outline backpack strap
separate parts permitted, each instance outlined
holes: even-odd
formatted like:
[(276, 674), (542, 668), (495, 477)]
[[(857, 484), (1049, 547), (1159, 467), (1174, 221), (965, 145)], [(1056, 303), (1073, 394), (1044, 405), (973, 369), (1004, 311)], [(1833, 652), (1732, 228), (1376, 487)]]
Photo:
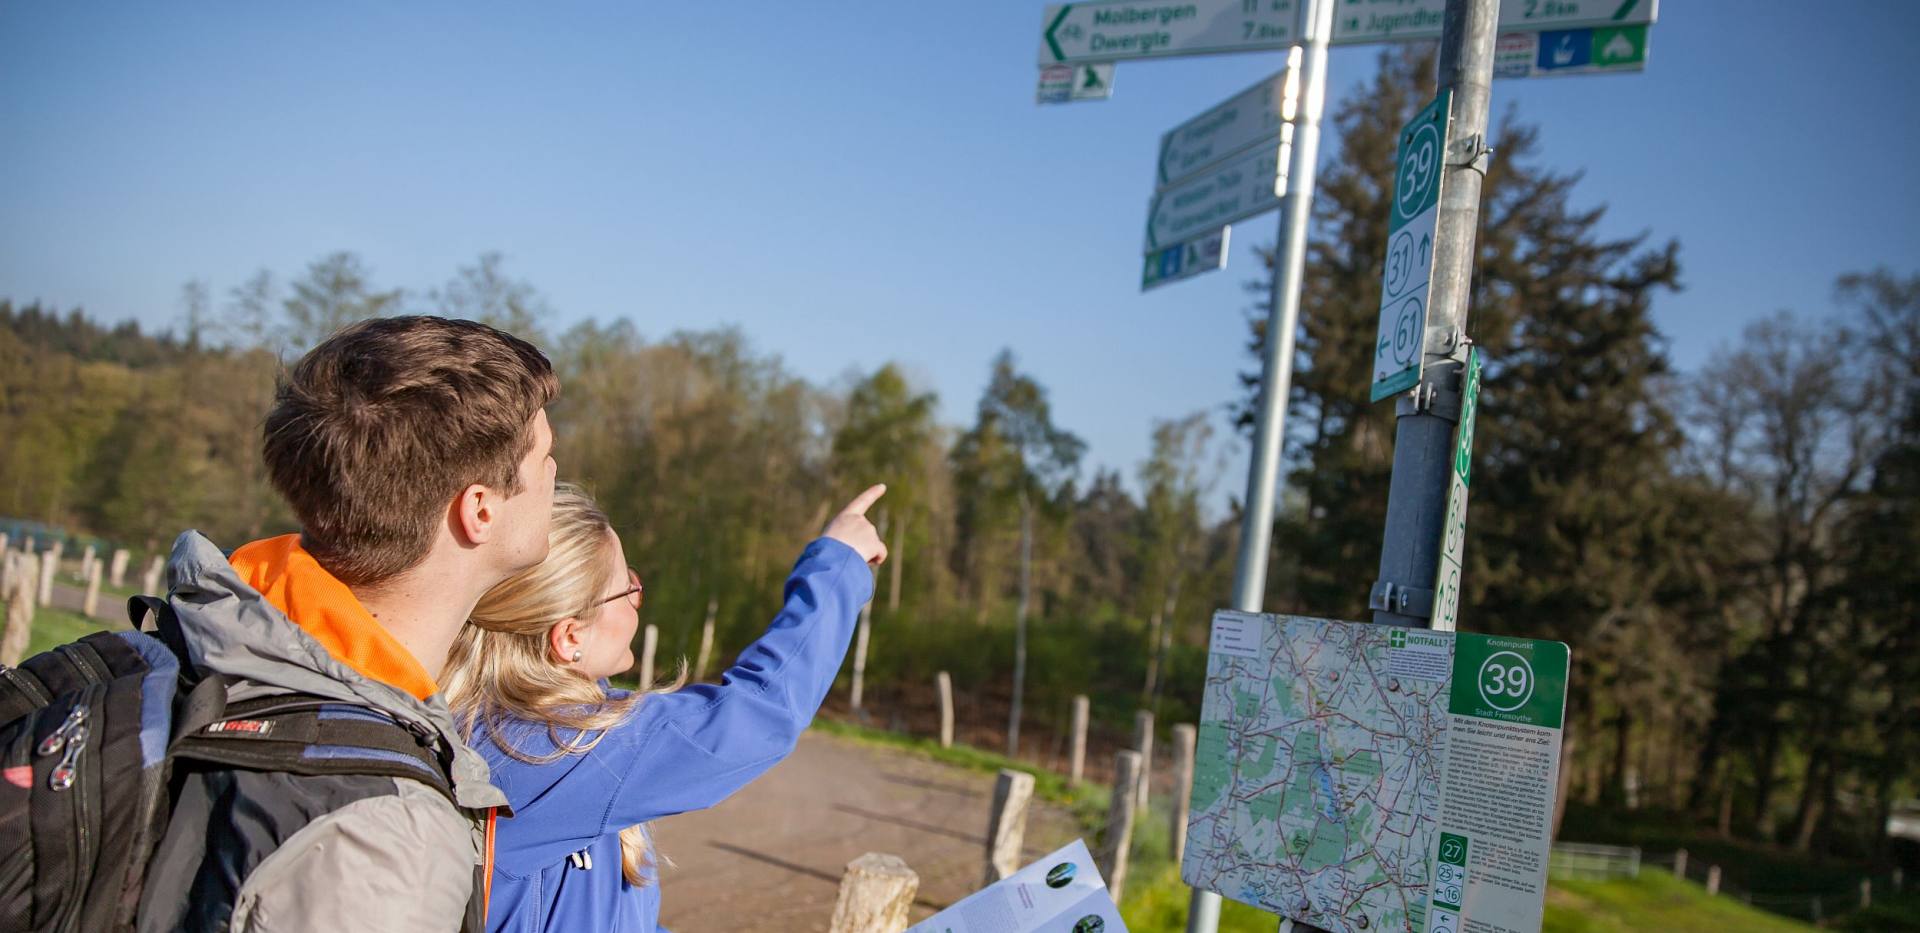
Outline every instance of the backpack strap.
[(180, 665), (182, 680), (190, 683), (202, 680), (202, 673), (193, 665), (184, 634), (176, 614), (166, 599), (148, 594), (138, 594), (129, 598), (127, 604), (129, 620), (136, 631), (146, 631), (145, 624), (150, 617), (153, 621), (154, 629), (148, 633), (160, 640), (175, 656)]
[(229, 767), (310, 775), (380, 775), (415, 780), (434, 788), (458, 807), (450, 776), (451, 752), (433, 731), (417, 724), (411, 727), (369, 706), (298, 694), (272, 696), (230, 704), (214, 719), (189, 731), (182, 729), (172, 748), (173, 757)]

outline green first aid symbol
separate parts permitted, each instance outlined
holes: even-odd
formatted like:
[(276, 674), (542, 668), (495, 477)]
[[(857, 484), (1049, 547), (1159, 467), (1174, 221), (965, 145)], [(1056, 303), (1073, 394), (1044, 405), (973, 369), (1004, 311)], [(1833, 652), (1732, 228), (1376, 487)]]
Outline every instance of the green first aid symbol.
[(1406, 643), (1406, 631), (1397, 629), (1389, 632), (1389, 644), (1391, 648), (1404, 648)]

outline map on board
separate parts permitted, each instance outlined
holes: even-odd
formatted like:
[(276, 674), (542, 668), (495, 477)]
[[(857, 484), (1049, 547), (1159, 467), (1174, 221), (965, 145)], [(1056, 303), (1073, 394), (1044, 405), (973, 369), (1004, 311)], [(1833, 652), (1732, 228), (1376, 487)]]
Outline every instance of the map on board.
[(1183, 875), (1188, 884), (1338, 933), (1436, 933), (1467, 929), (1539, 930), (1568, 655), (1560, 643), (1222, 610), (1214, 616)]

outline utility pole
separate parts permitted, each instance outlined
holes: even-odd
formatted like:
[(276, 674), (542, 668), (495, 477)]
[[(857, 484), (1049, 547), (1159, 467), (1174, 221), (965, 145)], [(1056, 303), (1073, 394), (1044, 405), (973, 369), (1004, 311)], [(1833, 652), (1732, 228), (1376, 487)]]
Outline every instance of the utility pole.
[(1438, 62), (1439, 91), (1452, 91), (1450, 128), (1445, 146), (1426, 325), (1425, 360), (1420, 384), (1397, 398), (1394, 456), (1379, 573), (1368, 599), (1375, 623), (1431, 628), (1438, 565), (1455, 442), (1455, 430), (1461, 414), (1467, 353), (1466, 326), (1474, 263), (1476, 229), (1485, 166), (1490, 153), (1485, 144), (1498, 13), (1498, 0), (1448, 0)]
[[(1263, 609), (1279, 471), (1281, 464), (1308, 232), (1312, 216), (1320, 125), (1324, 108), (1328, 45), (1336, 0), (1305, 0), (1301, 44), (1289, 50), (1289, 56), (1300, 56), (1300, 87), (1281, 101), (1283, 119), (1293, 122), (1293, 143), (1289, 158), (1286, 190), (1281, 208), (1265, 342), (1259, 409), (1235, 574), (1233, 607), (1256, 613)], [(1191, 893), (1186, 933), (1216, 933), (1221, 909), (1221, 896), (1196, 887)]]
[(1027, 655), (1027, 620), (1030, 599), (1031, 529), (1031, 506), (1028, 494), (1023, 490), (1021, 494), (1020, 593), (1016, 613), (1015, 651), (1012, 696), (1007, 737), (1007, 756), (1011, 759), (1018, 755), (1023, 702), (1024, 680)]

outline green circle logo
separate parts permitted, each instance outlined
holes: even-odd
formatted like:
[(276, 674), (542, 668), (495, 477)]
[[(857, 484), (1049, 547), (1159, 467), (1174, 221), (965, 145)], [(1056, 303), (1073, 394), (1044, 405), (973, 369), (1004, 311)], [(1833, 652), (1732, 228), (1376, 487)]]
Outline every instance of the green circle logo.
[(1477, 681), (1480, 699), (1498, 711), (1511, 712), (1525, 705), (1534, 692), (1535, 678), (1529, 662), (1514, 651), (1499, 651), (1488, 657), (1481, 666)]

